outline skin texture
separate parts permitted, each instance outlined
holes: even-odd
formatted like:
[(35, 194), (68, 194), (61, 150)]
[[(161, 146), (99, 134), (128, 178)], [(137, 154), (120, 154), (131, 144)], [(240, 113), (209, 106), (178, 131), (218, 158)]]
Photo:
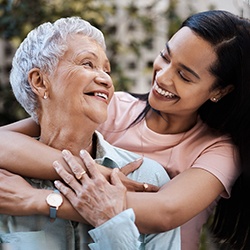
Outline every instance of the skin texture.
[[(211, 45), (196, 35), (188, 28), (184, 27), (176, 33), (154, 62), (154, 76), (152, 82), (152, 87), (149, 97), (149, 101), (152, 107), (160, 111), (164, 119), (154, 112), (149, 112), (146, 117), (147, 126), (152, 130), (158, 133), (179, 133), (189, 130), (196, 122), (198, 109), (204, 102), (215, 97), (219, 99), (230, 92), (230, 88), (222, 89), (213, 89), (215, 79), (209, 71), (209, 67), (216, 61), (216, 56)], [(177, 176), (165, 185), (156, 193), (145, 193), (127, 192), (124, 204), (126, 208), (132, 207), (136, 215), (136, 222), (142, 233), (155, 233), (171, 229), (184, 223), (204, 209), (224, 191), (222, 183), (212, 174), (202, 169), (196, 168), (190, 168)], [(69, 86), (64, 86), (68, 98), (75, 95), (79, 97), (72, 101), (79, 109), (69, 116), (70, 102), (66, 103), (64, 108), (66, 111), (64, 124), (68, 137), (63, 138), (62, 143), (72, 135), (86, 116), (91, 126), (84, 132), (85, 142), (93, 125), (101, 122), (105, 119), (99, 110), (98, 114), (93, 114), (93, 107), (101, 110), (106, 114), (103, 110), (101, 101), (96, 103), (93, 96), (87, 96), (83, 100), (82, 95), (86, 87), (80, 87), (76, 84), (76, 89), (70, 89)], [(67, 197), (81, 215), (86, 216), (87, 220), (95, 225), (103, 223), (104, 219), (100, 221), (93, 221), (94, 216), (90, 216), (91, 210), (85, 215), (79, 204), (86, 205), (84, 201), (86, 196), (72, 192), (57, 182), (57, 186)], [(90, 197), (99, 191), (103, 198), (104, 194), (111, 199), (118, 199), (113, 189), (121, 190), (119, 184), (112, 182), (113, 186), (103, 192), (102, 187), (92, 190), (93, 183), (88, 180), (85, 174), (80, 185), (90, 192)], [(69, 149), (77, 156), (81, 149), (88, 146), (87, 142), (75, 150), (74, 143), (83, 141), (83, 136), (78, 133), (69, 144)], [(57, 214), (63, 217), (75, 217), (75, 210), (62, 207)], [(63, 146), (50, 141), (52, 132), (42, 137), (43, 141), (62, 150)], [(82, 172), (80, 162), (84, 169), (88, 168), (76, 158), (74, 173), (78, 175)], [(53, 87), (48, 96), (57, 100), (58, 96), (64, 96)], [(164, 96), (156, 91), (156, 87), (174, 94), (172, 98)], [(39, 213), (46, 213), (43, 203), (39, 200), (35, 202), (39, 208)], [(59, 164), (56, 169), (63, 179), (68, 178), (66, 172), (62, 171)], [(71, 174), (70, 184), (72, 188), (80, 189), (80, 186), (76, 186), (76, 181)], [(90, 173), (88, 178), (96, 180), (99, 175), (98, 171)], [(118, 201), (114, 206), (117, 212), (122, 207)], [(68, 118), (76, 120), (75, 126), (68, 122)], [(92, 87), (87, 87), (86, 92), (93, 91)], [(7, 203), (4, 212), (12, 206)], [(109, 185), (102, 178), (103, 186)], [(66, 161), (74, 161), (71, 156)], [(98, 206), (97, 201), (90, 206)], [(64, 78), (69, 78), (70, 74), (66, 74)], [(31, 205), (27, 210), (34, 210)], [(8, 132), (0, 132), (6, 136)], [(110, 215), (101, 217), (108, 219)], [(57, 110), (52, 114), (57, 116)], [(26, 147), (32, 147), (30, 142)], [(103, 209), (105, 204), (100, 204)], [(47, 81), (53, 81), (50, 77)], [(31, 199), (24, 196), (23, 199)], [(24, 159), (20, 154), (20, 159)], [(61, 133), (56, 134), (60, 137)], [(29, 191), (25, 192), (28, 196)], [(40, 133), (43, 134), (43, 128)]]

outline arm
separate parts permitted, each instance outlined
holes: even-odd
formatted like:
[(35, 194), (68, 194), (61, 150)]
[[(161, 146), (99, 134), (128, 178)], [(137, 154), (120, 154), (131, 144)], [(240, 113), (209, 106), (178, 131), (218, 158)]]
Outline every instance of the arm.
[(195, 216), (210, 205), (224, 190), (224, 187), (220, 181), (212, 174), (202, 169), (196, 168), (191, 168), (181, 173), (167, 183), (156, 193), (142, 193), (139, 195), (128, 191), (127, 200), (128, 207), (132, 207), (136, 215), (136, 222), (141, 232), (145, 233), (160, 232), (172, 229), (183, 224)]
[[(0, 168), (5, 169), (14, 173), (19, 174), (26, 177), (42, 179), (54, 180), (59, 178), (52, 165), (55, 160), (59, 161), (65, 168), (69, 170), (68, 166), (65, 162), (60, 151), (56, 149), (50, 147), (42, 143), (31, 137), (18, 133), (1, 129), (0, 130)], [(134, 191), (142, 191), (144, 186), (140, 183), (131, 180), (124, 176), (133, 171), (139, 167), (143, 159), (131, 163), (126, 166), (128, 167), (124, 167), (122, 171), (119, 175), (124, 184), (129, 190)], [(98, 164), (98, 166), (103, 175), (107, 178), (109, 177), (111, 170)], [(148, 191), (156, 191), (156, 187), (149, 185)], [(80, 158), (76, 157), (79, 162), (82, 162)]]
[(60, 151), (52, 148), (45, 145), (33, 138), (25, 135), (9, 131), (0, 131), (0, 167), (23, 176), (44, 179), (48, 179), (53, 180), (58, 177), (52, 166), (53, 161), (58, 160), (63, 164), (65, 164)]
[[(49, 207), (46, 202), (46, 197), (53, 191), (46, 189), (38, 189), (34, 188), (25, 180), (19, 176), (2, 169), (0, 169), (0, 205), (0, 213), (5, 214), (17, 216), (40, 214), (45, 215), (49, 217)], [(63, 203), (60, 207), (58, 211), (58, 217), (61, 217), (65, 219), (70, 219), (76, 221), (82, 222), (86, 222), (76, 211), (71, 205), (65, 197)], [(18, 206), (15, 205), (18, 204)]]
[[(167, 183), (156, 193), (142, 192), (127, 192), (127, 208), (133, 208), (136, 215), (136, 223), (140, 231), (144, 233), (154, 233), (163, 232), (177, 227), (183, 224), (199, 213), (208, 206), (224, 191), (224, 187), (220, 181), (213, 175), (207, 171), (199, 168), (192, 168), (183, 172)], [(119, 198), (112, 194), (116, 192), (109, 192), (104, 186), (100, 185), (101, 181), (97, 177), (95, 185), (89, 186), (89, 183), (85, 181), (85, 177), (81, 180), (85, 191), (79, 196), (74, 195), (74, 192), (68, 193), (69, 189), (66, 191), (59, 185), (58, 187), (67, 197), (81, 215), (85, 217), (86, 215), (86, 211), (81, 204), (81, 202), (88, 199), (88, 196), (97, 195), (103, 197), (106, 192), (110, 193), (109, 200), (114, 201)], [(57, 170), (62, 177), (70, 180), (70, 186), (75, 190), (79, 189), (76, 186), (72, 185), (75, 181), (73, 177), (69, 178), (61, 171)], [(88, 166), (89, 162), (95, 164), (93, 160), (91, 161), (89, 154), (85, 153), (82, 157), (85, 165)], [(75, 176), (79, 175), (83, 169), (81, 168), (74, 170)], [(95, 204), (101, 206), (100, 210), (104, 209), (105, 205), (100, 205), (102, 203), (97, 203)], [(88, 213), (94, 213), (91, 209)]]
[(1, 127), (0, 126), (0, 131), (11, 131), (21, 133), (29, 136), (38, 137), (40, 134), (40, 126), (37, 124), (35, 122), (32, 118), (27, 118)]
[[(194, 168), (183, 172), (163, 186), (157, 193), (139, 192), (127, 192), (127, 208), (133, 208), (136, 215), (136, 224), (141, 232), (146, 233), (157, 233), (172, 229), (186, 222), (205, 208), (225, 189), (218, 179), (208, 172), (198, 168)], [(23, 207), (22, 215), (35, 213), (40, 214), (49, 215), (48, 205), (46, 204), (45, 199), (50, 191), (46, 190), (38, 190), (34, 193), (34, 189), (26, 191), (21, 189), (17, 181), (10, 181), (8, 180), (4, 183), (0, 178), (1, 201), (0, 199), (1, 211), (3, 213), (16, 215), (10, 208), (9, 204), (20, 204), (19, 208)], [(60, 208), (58, 212), (58, 217), (75, 220), (74, 210), (66, 201)], [(87, 196), (87, 185), (84, 192), (78, 192), (79, 196), (75, 200), (75, 207), (82, 216), (86, 217), (85, 211), (81, 210), (80, 202), (86, 202)], [(96, 193), (101, 192), (101, 195), (106, 194), (106, 190), (100, 184), (91, 186)], [(116, 193), (112, 191), (108, 200), (113, 201), (118, 198), (112, 194)], [(82, 172), (82, 168), (73, 170), (76, 177)], [(74, 203), (71, 197), (61, 189), (60, 191), (65, 194), (72, 204)], [(85, 163), (89, 160), (90, 156), (86, 153), (83, 160)], [(73, 177), (66, 182), (72, 186)], [(82, 195), (86, 201), (78, 201)], [(12, 205), (14, 212), (17, 207)], [(97, 183), (100, 183), (97, 177)], [(114, 190), (115, 186), (111, 188)], [(2, 208), (5, 205), (4, 210)]]
[[(67, 186), (59, 181), (55, 182), (57, 188), (67, 197), (78, 212), (91, 224), (97, 228), (88, 231), (94, 241), (95, 242), (89, 245), (91, 249), (140, 249), (142, 244), (145, 249), (165, 249), (167, 245), (169, 249), (180, 249), (180, 233), (179, 228), (159, 234), (144, 236), (139, 240), (139, 231), (135, 223), (135, 217), (133, 209), (126, 209), (126, 189), (123, 185), (118, 176), (118, 169), (113, 169), (109, 183), (99, 171), (93, 159), (86, 157), (84, 162), (88, 171), (81, 174), (82, 168), (73, 171), (80, 171), (74, 174), (76, 175), (69, 174), (59, 163), (54, 164), (55, 169), (62, 178), (67, 184)], [(86, 151), (83, 155), (89, 156)], [(78, 181), (74, 176), (79, 176)]]

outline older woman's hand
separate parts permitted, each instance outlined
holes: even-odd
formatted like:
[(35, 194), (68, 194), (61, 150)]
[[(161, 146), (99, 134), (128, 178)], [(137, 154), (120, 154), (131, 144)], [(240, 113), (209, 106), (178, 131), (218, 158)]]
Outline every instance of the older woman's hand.
[[(127, 189), (128, 191), (143, 192), (157, 192), (160, 188), (154, 185), (139, 182), (129, 179), (126, 175), (134, 171), (140, 167), (143, 161), (143, 158), (140, 158), (135, 161), (127, 164), (121, 169), (119, 169), (118, 175), (123, 184)], [(79, 162), (79, 158), (74, 156), (67, 150), (63, 150), (62, 153), (63, 153), (63, 157), (66, 162), (72, 171), (75, 175), (76, 176), (84, 170), (86, 170), (85, 161), (85, 157), (91, 158), (92, 159), (90, 155), (88, 154), (80, 155), (82, 159), (81, 163)], [(110, 176), (112, 169), (109, 168), (96, 163), (95, 164), (95, 165), (106, 179), (110, 181)]]
[[(80, 215), (92, 225), (97, 227), (121, 212), (126, 209), (126, 189), (118, 177), (119, 169), (113, 169), (113, 170), (110, 176), (110, 182), (105, 179), (96, 166), (96, 164), (87, 152), (85, 152), (84, 162), (87, 169), (87, 173), (85, 170), (81, 170), (82, 172), (74, 175), (67, 172), (60, 163), (56, 161), (53, 165), (55, 169), (67, 185), (67, 186), (59, 181), (55, 181), (55, 185), (70, 202)], [(65, 154), (72, 155), (69, 151), (63, 152)], [(76, 170), (73, 168), (72, 172)]]

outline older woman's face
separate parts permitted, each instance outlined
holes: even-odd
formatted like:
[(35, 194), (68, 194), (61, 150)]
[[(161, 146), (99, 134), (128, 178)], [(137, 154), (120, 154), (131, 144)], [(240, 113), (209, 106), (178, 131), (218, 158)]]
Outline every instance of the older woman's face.
[(68, 37), (68, 49), (62, 58), (61, 58), (55, 71), (52, 75), (48, 77), (51, 86), (50, 87), (49, 99), (55, 102), (51, 106), (55, 117), (64, 116), (68, 116), (71, 120), (75, 119), (86, 122), (90, 120), (95, 123), (99, 124), (105, 121), (107, 117), (107, 107), (113, 94), (114, 90), (113, 84), (110, 75), (110, 65), (105, 52), (98, 43), (87, 37), (80, 34)]

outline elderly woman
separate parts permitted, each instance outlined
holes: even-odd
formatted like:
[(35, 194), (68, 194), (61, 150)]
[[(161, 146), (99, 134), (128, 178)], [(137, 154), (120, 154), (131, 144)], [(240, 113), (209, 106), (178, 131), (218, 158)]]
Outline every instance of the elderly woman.
[[(110, 75), (110, 65), (105, 52), (105, 45), (103, 34), (87, 22), (77, 17), (59, 19), (54, 23), (44, 23), (29, 33), (18, 49), (14, 57), (10, 80), (13, 91), (17, 99), (24, 108), (41, 127), (40, 142), (60, 150), (67, 148), (75, 155), (79, 155), (80, 150), (84, 149), (100, 163), (111, 168), (120, 168), (131, 161), (135, 161), (139, 156), (124, 150), (116, 148), (107, 143), (95, 129), (107, 119), (107, 107), (113, 94), (114, 89)], [(91, 233), (94, 237), (94, 242), (87, 237), (87, 231), (92, 227), (83, 224), (79, 226), (74, 221), (83, 222), (83, 218), (76, 212), (72, 215), (67, 214), (70, 204), (54, 187), (51, 181), (45, 181), (37, 179), (28, 179), (31, 185), (22, 183), (26, 186), (22, 193), (29, 191), (30, 196), (35, 195), (39, 201), (28, 203), (21, 210), (26, 211), (28, 207), (33, 215), (19, 216), (22, 212), (13, 216), (1, 215), (0, 234), (0, 242), (21, 249), (51, 249), (55, 250), (84, 249), (88, 248), (88, 243), (91, 249), (139, 249), (142, 244), (149, 249), (161, 249), (166, 246), (170, 249), (180, 249), (179, 229), (156, 235), (141, 235), (140, 240), (138, 230), (134, 223), (135, 217), (132, 209), (128, 209), (122, 212), (124, 206), (119, 210), (112, 210), (105, 221), (101, 217), (96, 229), (92, 229)], [(149, 183), (160, 186), (169, 180), (166, 172), (160, 164), (145, 158), (141, 167), (128, 176), (136, 181)], [(17, 185), (25, 180), (8, 172), (2, 172), (12, 177), (12, 185)], [(121, 198), (123, 204), (127, 190), (120, 184)], [(50, 212), (50, 216), (36, 215), (44, 208)], [(35, 178), (39, 169), (34, 167), (29, 176)], [(115, 171), (110, 178), (119, 184)], [(80, 182), (85, 172), (76, 174)], [(63, 154), (66, 158), (69, 153), (66, 149)], [(0, 185), (5, 185), (3, 177)], [(64, 218), (60, 220), (57, 215)]]

